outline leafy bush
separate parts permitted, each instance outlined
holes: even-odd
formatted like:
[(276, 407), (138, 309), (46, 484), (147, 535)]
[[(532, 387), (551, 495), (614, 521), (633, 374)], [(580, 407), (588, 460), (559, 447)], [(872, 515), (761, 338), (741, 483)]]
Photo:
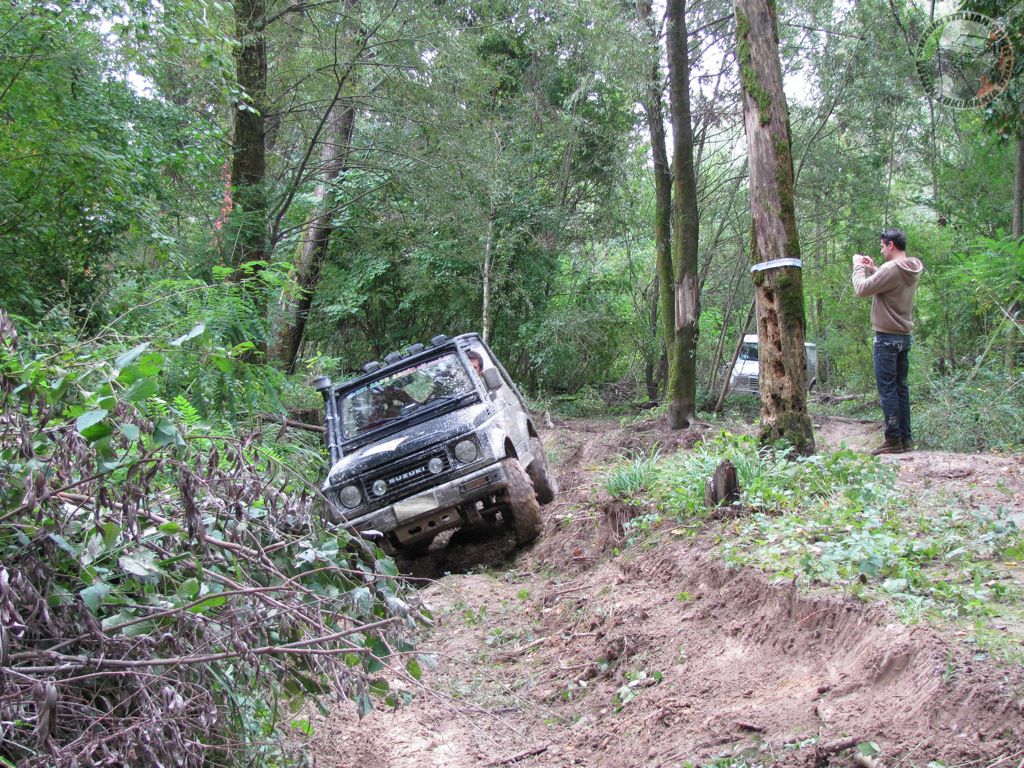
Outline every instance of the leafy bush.
[(398, 704), (379, 672), (420, 676), (409, 639), (418, 612), (405, 602), (394, 564), (318, 515), (315, 490), (275, 458), (275, 451), (257, 436), (205, 418), (183, 394), (160, 398), (162, 369), (181, 347), (151, 341), (118, 351), (86, 345), (19, 352), (13, 324), (0, 313), (0, 612), (4, 687), (0, 691), (0, 760), (26, 765), (292, 765), (280, 738), (302, 697), (331, 691), (354, 700), (359, 714), (369, 711), (373, 694)]

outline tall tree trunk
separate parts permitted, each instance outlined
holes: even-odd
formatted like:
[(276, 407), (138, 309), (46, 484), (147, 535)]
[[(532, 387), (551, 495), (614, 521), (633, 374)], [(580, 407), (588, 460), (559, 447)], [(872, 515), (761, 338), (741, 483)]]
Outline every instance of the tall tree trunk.
[(266, 15), (266, 0), (235, 0), (234, 6), (237, 38), (236, 61), (237, 83), (243, 95), (234, 109), (234, 130), (231, 175), (234, 223), (237, 230), (234, 243), (229, 237), (226, 243), (231, 249), (229, 263), (236, 267), (251, 261), (264, 261), (267, 255), (267, 204), (264, 186), (266, 165), (265, 124), (267, 73), (267, 57), (265, 31)]
[[(266, 156), (266, 111), (267, 57), (265, 32), (266, 16), (266, 0), (234, 0), (237, 48), (235, 52), (237, 84), (241, 94), (235, 106), (231, 172), (232, 206), (230, 225), (221, 244), (226, 250), (226, 263), (234, 268), (234, 279), (242, 283), (243, 295), (247, 300), (253, 321), (261, 325), (267, 318), (267, 291), (258, 278), (268, 257), (269, 214), (265, 186)], [(268, 347), (266, 335), (260, 334), (253, 340), (257, 354), (264, 355)]]
[[(1024, 125), (1018, 128), (1016, 147), (1016, 157), (1013, 196), (1012, 228), (1011, 233), (1014, 238), (1019, 240), (1024, 234)], [(1004, 351), (1004, 367), (1008, 376), (1012, 377), (1015, 373), (1017, 353), (1020, 346), (1020, 335), (1022, 328), (1020, 323), (1021, 313), (1021, 302), (1013, 302), (1009, 308), (1006, 319), (1006, 335)]]
[[(725, 344), (729, 333), (729, 325), (740, 285), (744, 278), (742, 274), (736, 274), (730, 281), (730, 286), (727, 295), (721, 331), (709, 366), (707, 386), (708, 392), (713, 392), (718, 382), (719, 369), (723, 361)], [(746, 264), (745, 252), (741, 249), (737, 256), (741, 266)]]
[(671, 429), (687, 428), (696, 414), (696, 362), (700, 307), (698, 280), (698, 258), (699, 228), (690, 103), (689, 58), (685, 0), (667, 0), (667, 44), (670, 104), (673, 133), (673, 179), (672, 222), (674, 317), (667, 396), (669, 403), (668, 420)]
[(299, 293), (297, 299), (287, 310), (289, 318), (284, 321), (277, 335), (272, 357), (282, 362), (288, 374), (294, 373), (300, 347), (310, 308), (333, 231), (333, 220), (335, 195), (329, 191), (330, 186), (340, 178), (346, 170), (355, 123), (355, 110), (352, 103), (335, 102), (328, 119), (328, 133), (321, 151), (321, 158), (325, 173), (324, 182), (317, 186), (316, 195), (320, 202), (320, 210), (307, 228), (301, 244), (301, 251), (294, 267), (297, 286)]
[(728, 394), (731, 381), (731, 373), (735, 368), (738, 359), (743, 345), (743, 339), (749, 326), (755, 315), (756, 300), (751, 304), (744, 322), (741, 328), (735, 349), (723, 379), (720, 394), (713, 409), (716, 413), (721, 411), (723, 407)]
[(656, 258), (656, 279), (663, 337), (669, 371), (674, 368), (673, 362), (675, 330), (674, 314), (675, 310), (675, 301), (673, 293), (674, 277), (672, 258), (671, 218), (672, 179), (667, 153), (666, 137), (663, 116), (662, 82), (659, 69), (660, 53), (657, 30), (651, 20), (651, 4), (642, 2), (637, 6), (641, 20), (647, 22), (651, 33), (651, 70), (644, 107), (647, 119), (651, 145), (655, 194), (655, 214), (654, 227)]
[(1012, 232), (1013, 238), (1020, 238), (1024, 233), (1024, 126), (1021, 126), (1018, 131), (1016, 146), (1016, 157), (1014, 183), (1013, 198)]
[[(660, 382), (656, 374), (656, 365), (660, 355), (646, 359), (645, 365), (645, 381), (648, 399), (653, 402), (659, 399)], [(649, 320), (652, 337), (657, 338), (658, 334), (658, 321), (659, 317), (658, 304), (660, 292), (659, 281), (657, 273), (652, 281), (649, 310)]]
[(493, 257), (495, 226), (497, 212), (496, 208), (492, 203), (488, 216), (484, 257), (482, 268), (482, 337), (485, 343), (490, 342), (491, 322), (492, 322), (490, 304), (492, 285)]
[(814, 451), (813, 427), (807, 412), (805, 362), (805, 320), (801, 270), (794, 266), (779, 265), (757, 270), (758, 265), (780, 259), (799, 259), (800, 253), (796, 226), (790, 129), (779, 57), (777, 23), (774, 0), (736, 0), (737, 49), (743, 95), (744, 126), (748, 145), (752, 223), (752, 255), (759, 347), (759, 375), (761, 399), (761, 441), (770, 442), (785, 438), (797, 452), (807, 454)]

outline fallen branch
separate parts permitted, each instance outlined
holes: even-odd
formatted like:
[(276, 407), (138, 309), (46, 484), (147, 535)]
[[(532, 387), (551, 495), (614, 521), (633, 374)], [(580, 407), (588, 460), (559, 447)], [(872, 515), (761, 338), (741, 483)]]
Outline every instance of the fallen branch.
[(862, 740), (857, 737), (847, 737), (845, 738), (817, 745), (815, 748), (815, 765), (820, 766), (824, 765), (828, 756), (854, 747)]
[(311, 424), (294, 420), (280, 415), (269, 413), (261, 413), (259, 418), (281, 424), (284, 427), (290, 427), (318, 433), (322, 434), (327, 432), (325, 426)]
[(735, 724), (739, 729), (761, 733), (766, 730), (764, 726), (744, 721), (736, 721)]
[(528, 651), (539, 646), (547, 641), (548, 637), (542, 637), (526, 645), (503, 654), (498, 659), (502, 661), (507, 661), (515, 659), (524, 654)]
[(544, 753), (548, 749), (548, 745), (542, 745), (506, 758), (494, 761), (486, 764), (486, 768), (492, 768), (517, 762), (524, 759)]

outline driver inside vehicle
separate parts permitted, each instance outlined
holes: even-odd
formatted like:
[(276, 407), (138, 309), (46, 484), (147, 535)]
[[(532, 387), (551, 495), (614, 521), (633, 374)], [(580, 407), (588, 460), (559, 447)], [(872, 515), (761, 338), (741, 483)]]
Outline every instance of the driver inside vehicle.
[(478, 353), (470, 349), (466, 354), (470, 362), (477, 373), (478, 374), (482, 374), (484, 365), (482, 356)]
[(414, 401), (404, 389), (391, 385), (380, 390), (375, 396), (374, 411), (369, 423), (377, 423), (396, 418), (401, 415), (404, 408)]

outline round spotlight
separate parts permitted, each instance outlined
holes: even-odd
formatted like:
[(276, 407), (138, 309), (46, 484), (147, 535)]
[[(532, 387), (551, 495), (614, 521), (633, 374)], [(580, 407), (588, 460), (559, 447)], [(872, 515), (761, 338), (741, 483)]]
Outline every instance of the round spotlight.
[(477, 448), (475, 443), (471, 440), (466, 439), (459, 442), (455, 445), (454, 452), (457, 459), (463, 463), (468, 463), (477, 458)]
[(427, 466), (428, 470), (433, 474), (437, 474), (441, 472), (444, 467), (444, 463), (439, 457), (435, 457), (430, 459)]
[(383, 496), (387, 491), (387, 483), (381, 479), (377, 479), (372, 485), (372, 491), (375, 496)]
[(349, 508), (353, 508), (359, 505), (362, 499), (361, 494), (357, 486), (353, 485), (348, 485), (341, 489), (339, 493), (339, 498), (342, 504)]

